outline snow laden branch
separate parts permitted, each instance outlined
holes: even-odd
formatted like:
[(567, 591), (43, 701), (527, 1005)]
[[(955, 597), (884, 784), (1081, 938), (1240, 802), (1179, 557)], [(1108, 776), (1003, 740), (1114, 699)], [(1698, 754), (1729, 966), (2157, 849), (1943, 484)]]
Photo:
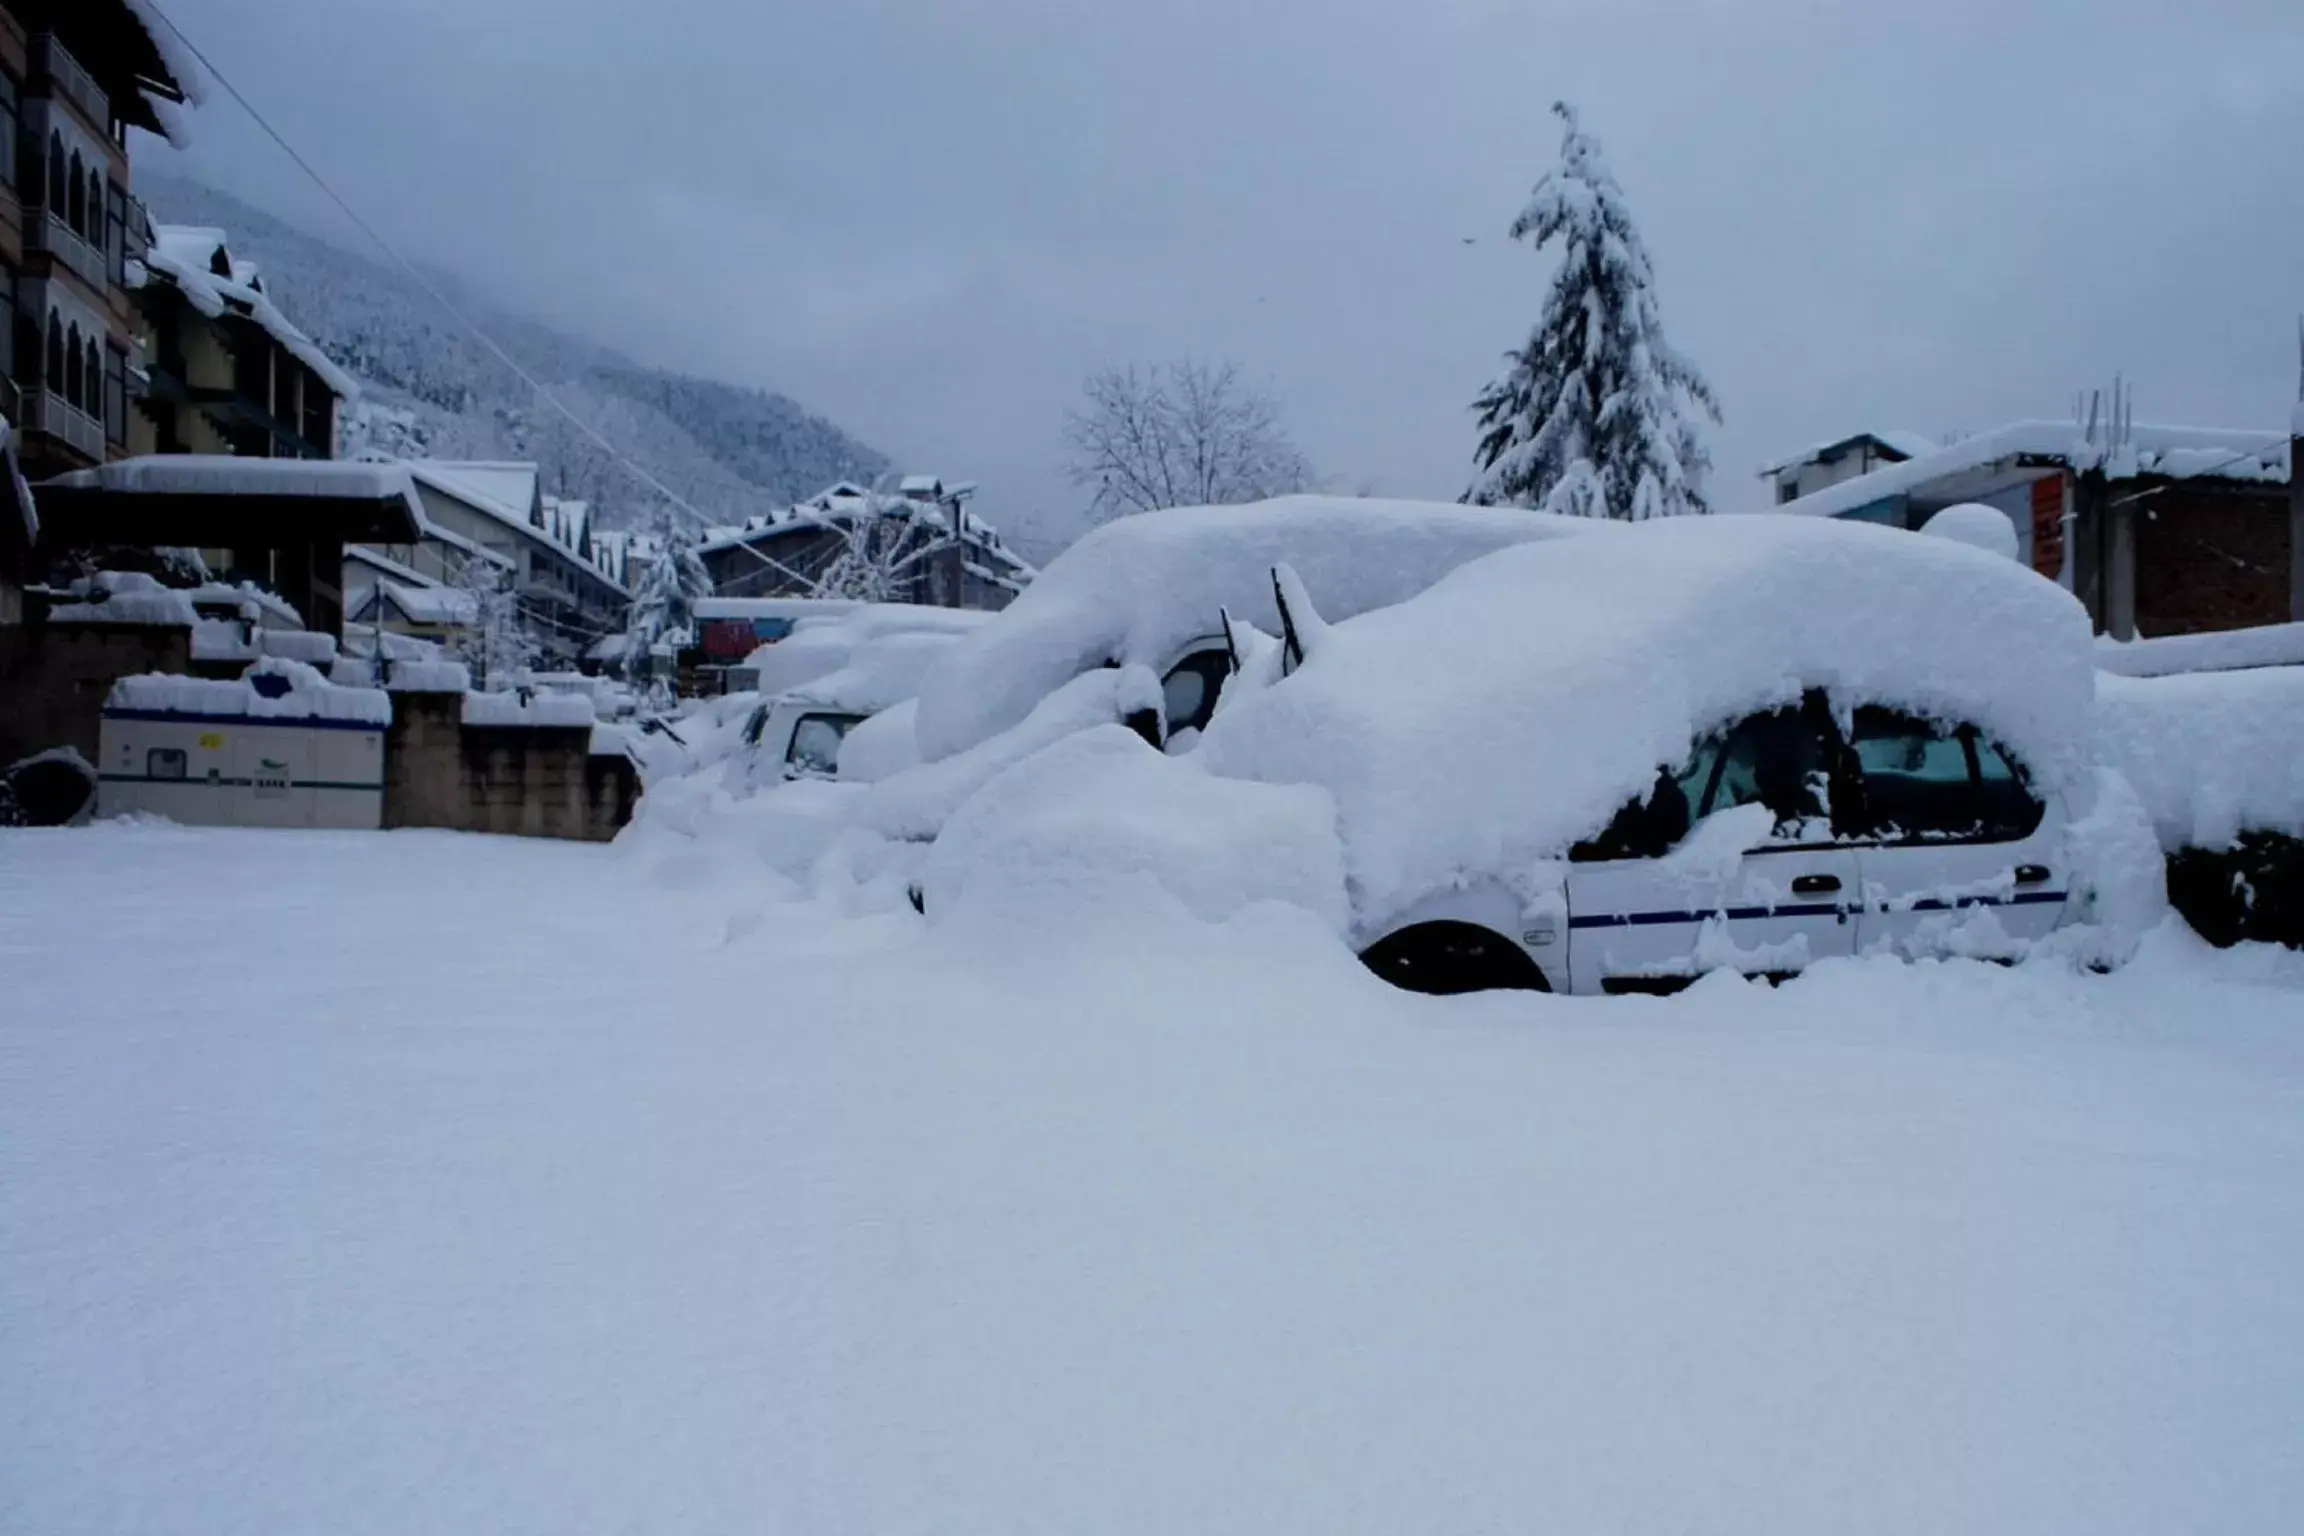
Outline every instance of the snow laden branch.
[(1306, 489), (1312, 480), (1310, 466), (1286, 435), (1276, 401), (1242, 383), (1234, 366), (1184, 363), (1105, 369), (1087, 378), (1081, 407), (1066, 414), (1063, 431), (1072, 483), (1094, 489), (1091, 511), (1100, 519), (1170, 507), (1240, 503)]
[(833, 536), (834, 542), (814, 581), (810, 596), (876, 602), (912, 601), (922, 571), (936, 555), (960, 543), (959, 520), (967, 515), (956, 502), (929, 508), (877, 488), (866, 495), (863, 509), (829, 513), (808, 505), (795, 509), (802, 521)]
[(1509, 233), (1542, 251), (1558, 242), (1561, 256), (1537, 323), (1524, 346), (1505, 355), (1510, 371), (1478, 396), (1477, 475), (1463, 498), (1471, 503), (1520, 505), (1566, 514), (1632, 520), (1710, 511), (1702, 483), (1710, 465), (1698, 415), (1721, 419), (1716, 398), (1695, 367), (1664, 339), (1650, 259), (1596, 139), (1581, 130), (1574, 108), (1563, 102), (1553, 108), (1564, 124), (1560, 163), (1540, 181)]

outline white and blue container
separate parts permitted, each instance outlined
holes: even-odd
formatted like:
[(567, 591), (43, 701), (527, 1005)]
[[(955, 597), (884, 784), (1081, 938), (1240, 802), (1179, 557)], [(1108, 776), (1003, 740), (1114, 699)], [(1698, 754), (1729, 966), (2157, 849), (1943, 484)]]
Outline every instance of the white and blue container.
[(390, 698), (383, 690), (335, 685), (309, 666), (278, 658), (261, 661), (241, 680), (220, 681), (154, 673), (121, 679), (112, 688), (102, 715), (98, 802), (100, 815), (156, 814), (181, 823), (241, 826), (376, 829), (382, 825), (384, 737), (391, 720)]

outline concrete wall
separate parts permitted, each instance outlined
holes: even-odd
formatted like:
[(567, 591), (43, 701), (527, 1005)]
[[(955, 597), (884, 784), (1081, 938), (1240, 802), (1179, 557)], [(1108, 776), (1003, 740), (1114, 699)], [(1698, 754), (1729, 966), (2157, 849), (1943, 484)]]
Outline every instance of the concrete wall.
[(94, 764), (100, 759), (102, 706), (119, 678), (150, 672), (186, 673), (191, 665), (189, 627), (44, 621), (0, 627), (0, 767), (44, 749), (70, 745)]
[(634, 766), (623, 755), (592, 755), (590, 727), (466, 726), (462, 722), (463, 693), (394, 692), (394, 719), (385, 743), (384, 826), (434, 828), (606, 842), (628, 821), (640, 789)]

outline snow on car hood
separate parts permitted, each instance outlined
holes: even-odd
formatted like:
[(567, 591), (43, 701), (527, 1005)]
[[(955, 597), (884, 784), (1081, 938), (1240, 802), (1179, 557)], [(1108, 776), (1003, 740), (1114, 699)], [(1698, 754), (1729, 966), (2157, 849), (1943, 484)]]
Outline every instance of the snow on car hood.
[(1227, 705), (1199, 746), (1209, 771), (1274, 782), (1322, 784), (1336, 797), (1359, 912), (1379, 917), (1472, 874), (1526, 875), (1602, 825), (1709, 729), (1823, 686), (1840, 702), (1881, 701), (1931, 716), (1973, 721), (2013, 750), (2044, 784), (2068, 787), (2085, 772), (2093, 699), (2091, 624), (2072, 595), (2023, 567), (1966, 545), (1868, 525), (1769, 517), (1676, 520), (1619, 528), (1614, 537), (1500, 551), (1462, 567), (1410, 601), (1339, 624), (1293, 677)]
[(1180, 508), (1128, 516), (1093, 530), (1056, 558), (997, 620), (956, 642), (923, 680), (916, 729), (922, 756), (932, 761), (966, 750), (1021, 721), (1041, 699), (1082, 671), (1110, 662), (1164, 668), (1192, 638), (1218, 633), (1220, 608), (1274, 633), (1280, 628), (1271, 588), (1271, 567), (1285, 561), (1303, 576), (1330, 620), (1401, 602), (1468, 560), (1528, 541), (1621, 529), (1536, 512), (1441, 503), (1293, 495), (1246, 505)]

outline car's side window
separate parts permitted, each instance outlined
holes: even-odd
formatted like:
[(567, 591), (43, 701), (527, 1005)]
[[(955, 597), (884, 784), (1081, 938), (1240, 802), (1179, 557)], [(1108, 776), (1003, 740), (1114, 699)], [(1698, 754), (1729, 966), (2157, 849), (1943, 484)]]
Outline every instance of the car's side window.
[(836, 775), (840, 746), (847, 731), (860, 717), (833, 715), (806, 715), (797, 722), (787, 757), (788, 764), (801, 773), (830, 777)]
[(1213, 715), (1222, 687), (1231, 670), (1229, 655), (1224, 649), (1201, 649), (1186, 656), (1170, 669), (1163, 681), (1164, 715), (1167, 734), (1172, 737), (1186, 729), (1205, 729)]
[(1717, 767), (1695, 811), (1696, 820), (1742, 804), (1761, 803), (1776, 815), (1778, 840), (1803, 840), (1813, 836), (1825, 838), (1831, 749), (1813, 719), (1801, 709), (1785, 709), (1747, 718), (1729, 731), (1720, 745)]
[(1882, 707), (1866, 706), (1855, 711), (1850, 739), (1861, 782), (1861, 805), (1854, 829), (1870, 839), (1891, 842), (2020, 840), (2038, 826), (2043, 811), (2012, 759), (1970, 725), (1931, 721)]
[(1777, 841), (1824, 840), (1830, 746), (1813, 718), (1804, 710), (1788, 709), (1754, 716), (1696, 742), (1685, 764), (1662, 769), (1650, 794), (1623, 807), (1604, 830), (1570, 850), (1572, 861), (1588, 862), (1661, 856), (1679, 842), (1702, 817), (1743, 804), (1763, 802), (1777, 815)]

